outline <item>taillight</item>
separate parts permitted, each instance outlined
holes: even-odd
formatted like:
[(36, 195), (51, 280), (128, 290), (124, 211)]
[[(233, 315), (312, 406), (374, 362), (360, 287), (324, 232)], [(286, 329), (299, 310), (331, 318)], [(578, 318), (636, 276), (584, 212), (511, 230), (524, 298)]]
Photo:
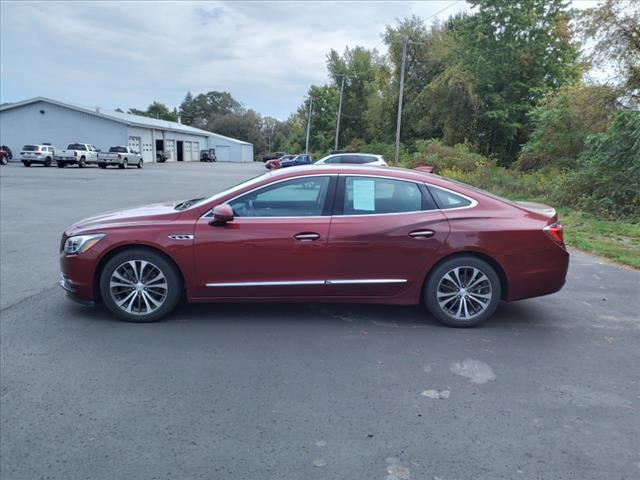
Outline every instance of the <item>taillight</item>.
[(564, 247), (563, 229), (562, 225), (558, 223), (554, 223), (549, 225), (544, 228), (545, 233), (555, 242)]
[(121, 154), (118, 154), (117, 157), (119, 159), (123, 158), (122, 157)]
[(36, 153), (35, 151), (35, 155), (41, 155), (41, 152), (37, 151)]
[(78, 155), (77, 151), (74, 151), (74, 156), (78, 157), (76, 156)]

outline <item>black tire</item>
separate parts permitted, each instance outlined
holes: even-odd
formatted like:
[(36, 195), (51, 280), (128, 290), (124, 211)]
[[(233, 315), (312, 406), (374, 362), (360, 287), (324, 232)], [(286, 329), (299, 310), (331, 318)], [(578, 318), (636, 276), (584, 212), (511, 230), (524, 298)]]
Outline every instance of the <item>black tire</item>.
[(65, 163), (60, 161), (58, 161), (56, 162), (58, 167), (60, 168), (64, 168), (65, 167)]
[(50, 167), (52, 163), (52, 159), (48, 157), (48, 158), (45, 159), (44, 166), (46, 167)]
[(121, 169), (123, 169), (127, 168), (128, 164), (128, 163), (127, 159), (124, 159), (122, 163), (117, 166)]
[(143, 167), (143, 161), (144, 160), (140, 159), (137, 165), (137, 168), (140, 169)]
[[(473, 327), (480, 324), (492, 316), (501, 301), (502, 290), (500, 280), (495, 270), (489, 263), (476, 257), (464, 255), (453, 257), (436, 266), (429, 274), (423, 292), (423, 300), (429, 311), (437, 320), (446, 325), (453, 327)], [(472, 315), (468, 318), (461, 318), (451, 314), (439, 304), (437, 297), (439, 284), (447, 274), (457, 267), (461, 269), (461, 275), (475, 269), (481, 271), (486, 277), (489, 283), (483, 282), (485, 289), (481, 291), (485, 295), (490, 285), (491, 298), (484, 305), (484, 310), (479, 311), (476, 315)], [(475, 307), (477, 303), (469, 301), (469, 307)], [(449, 306), (455, 306), (457, 300), (453, 299)], [(463, 280), (464, 293), (466, 293), (466, 284)]]
[(8, 155), (2, 155), (0, 158), (0, 164), (3, 165), (7, 165), (8, 163)]
[(30, 167), (31, 165), (31, 163), (27, 161), (24, 161), (22, 162), (25, 167)]
[(98, 164), (99, 168), (106, 169), (107, 166), (106, 163), (100, 163)]
[[(171, 312), (182, 298), (183, 284), (180, 274), (174, 264), (163, 256), (150, 250), (133, 247), (113, 256), (105, 265), (100, 275), (100, 290), (102, 299), (109, 310), (117, 317), (125, 321), (139, 323), (147, 323), (157, 321)], [(110, 291), (109, 284), (114, 271), (120, 266), (128, 261), (144, 261), (149, 262), (159, 269), (166, 279), (167, 287), (167, 292), (164, 302), (155, 310), (148, 314), (141, 314), (129, 313), (118, 306)]]
[(81, 168), (85, 168), (86, 164), (86, 160), (84, 156), (82, 156), (79, 161), (78, 163), (78, 167)]

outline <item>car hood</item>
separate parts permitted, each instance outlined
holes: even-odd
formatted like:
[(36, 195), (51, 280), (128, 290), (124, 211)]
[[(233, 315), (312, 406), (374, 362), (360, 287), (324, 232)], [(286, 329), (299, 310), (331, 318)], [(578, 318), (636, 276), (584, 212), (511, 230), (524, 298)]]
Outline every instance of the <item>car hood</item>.
[(86, 218), (72, 225), (68, 230), (69, 233), (76, 234), (81, 231), (92, 231), (96, 232), (102, 229), (124, 226), (128, 226), (134, 224), (138, 225), (147, 223), (152, 224), (160, 222), (164, 223), (175, 220), (182, 212), (175, 210), (175, 205), (179, 202), (171, 202), (169, 203), (160, 203), (147, 205), (126, 209), (109, 211), (92, 217)]

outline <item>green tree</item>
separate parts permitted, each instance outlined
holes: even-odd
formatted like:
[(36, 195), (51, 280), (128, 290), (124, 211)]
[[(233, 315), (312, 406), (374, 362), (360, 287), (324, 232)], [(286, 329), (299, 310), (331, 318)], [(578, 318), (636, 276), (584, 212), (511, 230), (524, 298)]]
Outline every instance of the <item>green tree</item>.
[(548, 94), (528, 115), (533, 125), (533, 130), (527, 142), (520, 153), (517, 165), (521, 170), (529, 170), (552, 164), (574, 169), (576, 160), (585, 147), (585, 141), (588, 135), (606, 131), (610, 122), (616, 111), (616, 101), (620, 91), (604, 85), (568, 85)]
[(128, 109), (128, 113), (142, 116), (170, 121), (177, 121), (177, 113), (170, 111), (168, 107), (160, 102), (155, 101), (150, 105), (148, 106), (146, 110), (140, 110), (133, 108)]

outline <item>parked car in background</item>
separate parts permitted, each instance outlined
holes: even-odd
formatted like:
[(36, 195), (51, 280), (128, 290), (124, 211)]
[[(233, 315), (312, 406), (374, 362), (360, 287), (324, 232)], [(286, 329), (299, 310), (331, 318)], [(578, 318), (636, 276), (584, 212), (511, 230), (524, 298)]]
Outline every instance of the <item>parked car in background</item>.
[(194, 302), (265, 301), (353, 302), (405, 305), (424, 304), (439, 321), (455, 327), (472, 327), (490, 318), (502, 300), (511, 301), (549, 294), (560, 290), (565, 282), (569, 259), (555, 209), (543, 205), (508, 201), (469, 186), (415, 170), (344, 165), (316, 165), (275, 170), (212, 196), (168, 204), (156, 204), (103, 214), (77, 222), (64, 232), (60, 243), (61, 287), (74, 299), (89, 306), (101, 299), (112, 313), (126, 321), (147, 322), (158, 320), (173, 310), (182, 297)]
[(20, 153), (20, 159), (25, 167), (29, 167), (33, 164), (40, 164), (46, 167), (48, 167), (52, 165), (54, 153), (54, 148), (50, 145), (45, 145), (27, 144), (29, 145), (24, 145)]
[(0, 145), (0, 150), (4, 151), (7, 155), (7, 159), (9, 160), (13, 159), (13, 154), (11, 150), (8, 146), (4, 145), (2, 145), (1, 147)]
[(283, 156), (277, 159), (273, 159), (266, 161), (265, 166), (268, 170), (280, 168), (282, 160), (283, 161), (284, 161), (292, 159), (296, 157), (296, 155), (283, 155)]
[(295, 166), (306, 165), (313, 163), (311, 155), (305, 154), (301, 154), (297, 155), (286, 155), (278, 159), (271, 160), (267, 162), (267, 168), (271, 170), (272, 169), (283, 168)]
[(142, 168), (143, 164), (143, 159), (140, 153), (131, 149), (129, 146), (114, 146), (109, 148), (109, 152), (99, 152), (97, 158), (98, 166), (103, 169), (111, 165), (117, 165), (120, 169), (124, 169), (130, 166), (137, 166), (137, 168)]
[(66, 149), (60, 150), (56, 150), (53, 158), (56, 162), (58, 167), (62, 168), (68, 165), (78, 165), (78, 167), (83, 168), (89, 164), (96, 164), (98, 160), (98, 154), (99, 150), (94, 146), (90, 144), (78, 143), (73, 143), (68, 145)]
[(0, 165), (7, 165), (10, 157), (9, 158), (9, 153), (5, 150), (4, 149), (0, 149)]
[(215, 149), (216, 148), (208, 148), (210, 149), (205, 149), (200, 151), (200, 161), (203, 162), (216, 162), (217, 160)]
[(314, 163), (318, 165), (325, 164), (366, 164), (370, 166), (387, 166), (387, 163), (381, 155), (368, 154), (362, 153), (339, 153), (337, 154), (331, 154), (321, 159)]
[(269, 160), (278, 159), (288, 154), (285, 152), (274, 152), (272, 153), (266, 153), (261, 155), (261, 158), (263, 162), (267, 162)]

